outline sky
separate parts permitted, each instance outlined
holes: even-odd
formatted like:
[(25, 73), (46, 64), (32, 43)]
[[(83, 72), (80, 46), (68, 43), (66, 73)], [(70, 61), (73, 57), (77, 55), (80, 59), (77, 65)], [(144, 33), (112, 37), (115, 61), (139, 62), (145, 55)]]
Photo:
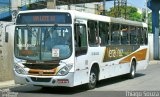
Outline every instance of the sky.
[[(146, 0), (127, 0), (127, 5), (129, 6), (133, 6), (139, 8), (145, 8), (145, 4)], [(114, 6), (114, 2), (112, 1), (107, 1), (106, 4), (107, 11), (110, 7), (113, 7)]]
[[(139, 8), (145, 8), (145, 1), (147, 0), (127, 0), (128, 3), (126, 4), (129, 6), (133, 6)], [(106, 9), (108, 10), (112, 7), (114, 6), (114, 0), (110, 1), (106, 1)], [(15, 8), (15, 6), (22, 4), (19, 2), (22, 0), (12, 0), (12, 7)], [(35, 1), (37, 0), (33, 0), (31, 1)], [(0, 0), (0, 1), (1, 1), (2, 0)], [(27, 0), (27, 1), (28, 1), (29, 0)]]

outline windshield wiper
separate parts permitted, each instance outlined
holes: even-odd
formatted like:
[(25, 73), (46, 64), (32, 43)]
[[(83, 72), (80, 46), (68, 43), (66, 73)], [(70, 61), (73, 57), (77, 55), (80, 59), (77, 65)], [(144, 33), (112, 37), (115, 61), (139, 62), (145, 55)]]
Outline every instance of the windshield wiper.
[(27, 23), (26, 25), (27, 29), (31, 32), (33, 36), (37, 37), (37, 35), (33, 33), (32, 29)]

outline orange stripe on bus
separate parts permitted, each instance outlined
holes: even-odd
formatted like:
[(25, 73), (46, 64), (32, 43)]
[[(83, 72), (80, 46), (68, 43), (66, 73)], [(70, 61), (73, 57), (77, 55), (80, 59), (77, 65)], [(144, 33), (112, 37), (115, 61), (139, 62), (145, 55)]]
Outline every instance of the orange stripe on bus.
[(35, 69), (30, 69), (29, 72), (30, 75), (34, 75), (45, 76), (53, 76), (55, 74), (56, 70), (56, 69), (49, 70), (45, 70)]
[(132, 57), (135, 57), (137, 61), (140, 61), (145, 60), (147, 52), (147, 49), (143, 49), (141, 50), (136, 52), (125, 58), (118, 63), (121, 64), (130, 62)]

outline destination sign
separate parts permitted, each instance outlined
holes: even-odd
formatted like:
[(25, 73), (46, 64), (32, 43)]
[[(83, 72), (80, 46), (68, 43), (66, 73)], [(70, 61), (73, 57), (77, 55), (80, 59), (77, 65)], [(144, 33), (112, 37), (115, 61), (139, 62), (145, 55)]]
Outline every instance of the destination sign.
[(71, 24), (71, 17), (69, 13), (60, 13), (46, 12), (48, 13), (44, 12), (46, 13), (27, 13), (19, 14), (17, 17), (16, 25), (17, 24)]
[[(87, 3), (98, 2), (102, 2), (102, 0), (58, 0), (55, 2), (59, 5), (62, 5), (64, 2), (64, 4), (68, 3), (73, 4), (80, 4)], [(112, 1), (110, 0), (105, 0), (108, 1)]]

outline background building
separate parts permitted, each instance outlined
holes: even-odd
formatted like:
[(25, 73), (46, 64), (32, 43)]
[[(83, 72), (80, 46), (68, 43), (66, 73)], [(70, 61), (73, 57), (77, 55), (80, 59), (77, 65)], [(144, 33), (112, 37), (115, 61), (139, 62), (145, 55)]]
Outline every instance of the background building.
[(92, 13), (97, 14), (99, 11), (99, 6), (102, 4), (98, 3), (84, 3), (86, 4), (81, 4), (67, 5), (57, 6), (56, 9), (68, 9), (75, 10), (83, 12)]
[(11, 9), (10, 4), (11, 4), (10, 0), (0, 0), (0, 20), (3, 19), (9, 18)]

